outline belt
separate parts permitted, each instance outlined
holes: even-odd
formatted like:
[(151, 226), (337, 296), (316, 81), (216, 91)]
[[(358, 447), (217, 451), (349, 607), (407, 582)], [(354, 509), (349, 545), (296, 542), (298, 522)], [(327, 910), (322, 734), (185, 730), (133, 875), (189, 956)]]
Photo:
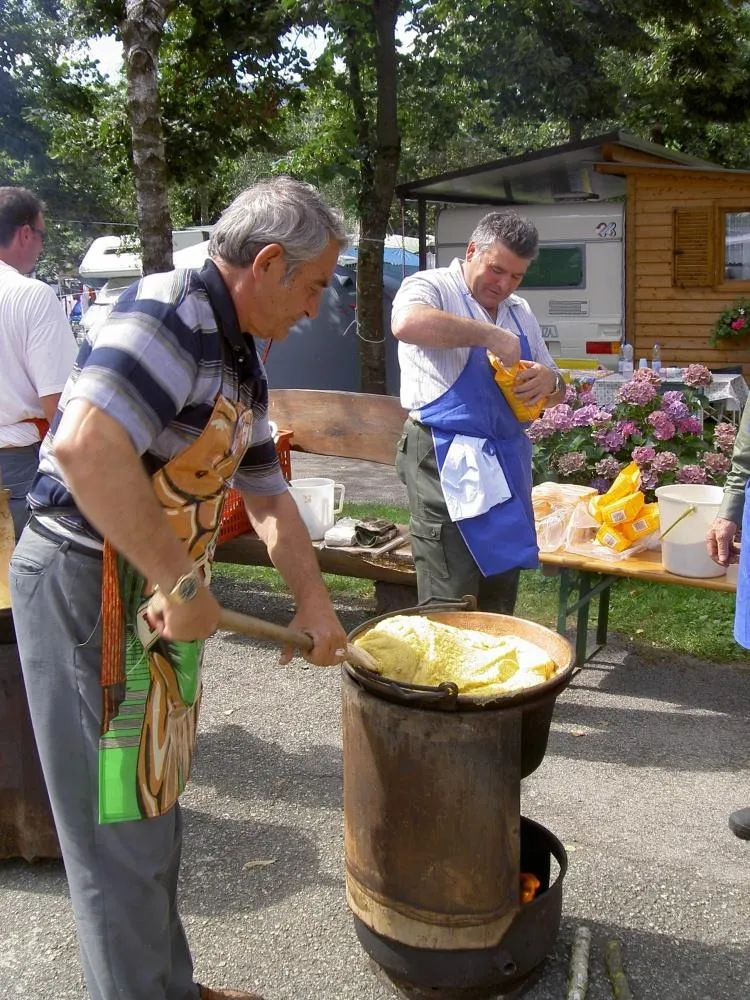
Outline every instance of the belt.
[(99, 550), (54, 532), (41, 523), (36, 516), (32, 514), (27, 524), (28, 528), (39, 536), (57, 544), (62, 544), (66, 546), (68, 550), (81, 554), (89, 556), (102, 562), (103, 557), (103, 553)]

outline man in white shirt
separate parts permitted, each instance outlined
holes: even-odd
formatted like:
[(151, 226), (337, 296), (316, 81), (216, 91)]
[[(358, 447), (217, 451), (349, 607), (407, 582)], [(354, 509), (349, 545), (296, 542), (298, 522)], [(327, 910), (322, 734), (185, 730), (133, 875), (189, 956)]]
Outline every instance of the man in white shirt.
[(60, 304), (50, 286), (26, 275), (33, 271), (42, 251), (46, 234), (43, 203), (30, 191), (24, 188), (0, 187), (0, 475), (2, 487), (11, 491), (11, 509), (17, 538), (27, 518), (26, 498), (37, 469), (40, 442), (55, 413), (62, 389), (73, 366), (77, 349), (74, 336)]
[(513, 615), (521, 568), (536, 567), (538, 555), (531, 499), (531, 442), (496, 384), (488, 351), (510, 368), (523, 359), (527, 364), (517, 375), (514, 388), (521, 402), (554, 404), (563, 400), (566, 387), (544, 343), (539, 326), (526, 300), (514, 294), (537, 252), (538, 236), (533, 222), (507, 210), (483, 216), (472, 235), (464, 260), (455, 259), (449, 267), (419, 272), (403, 281), (392, 307), (392, 330), (399, 342), (402, 405), (410, 411), (396, 458), (396, 470), (407, 488), (411, 513), (410, 524), (420, 603), (475, 596), (481, 610)]

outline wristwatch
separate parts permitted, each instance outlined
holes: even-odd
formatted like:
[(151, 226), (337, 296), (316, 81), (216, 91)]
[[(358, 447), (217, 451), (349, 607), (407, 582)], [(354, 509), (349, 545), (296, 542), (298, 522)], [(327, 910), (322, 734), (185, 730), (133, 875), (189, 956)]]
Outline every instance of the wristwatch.
[(553, 392), (554, 393), (560, 392), (566, 388), (566, 383), (560, 371), (558, 370), (554, 370), (555, 376), (555, 384)]
[[(203, 580), (202, 576), (197, 568), (193, 568), (189, 573), (181, 576), (170, 591), (164, 594), (168, 602), (172, 604), (183, 604), (192, 600), (198, 595), (200, 588), (203, 584)], [(159, 589), (158, 586), (154, 589)]]

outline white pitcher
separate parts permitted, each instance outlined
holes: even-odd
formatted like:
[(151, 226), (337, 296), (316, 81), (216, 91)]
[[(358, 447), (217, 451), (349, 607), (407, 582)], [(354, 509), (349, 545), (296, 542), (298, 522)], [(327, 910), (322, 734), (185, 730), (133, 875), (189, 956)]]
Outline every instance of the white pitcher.
[[(343, 507), (345, 488), (343, 484), (337, 484), (331, 479), (319, 477), (314, 478), (292, 479), (289, 484), (291, 494), (295, 501), (305, 524), (313, 541), (323, 539), (326, 531), (333, 526), (336, 514), (341, 513)], [(341, 491), (337, 503), (335, 501), (336, 491)]]

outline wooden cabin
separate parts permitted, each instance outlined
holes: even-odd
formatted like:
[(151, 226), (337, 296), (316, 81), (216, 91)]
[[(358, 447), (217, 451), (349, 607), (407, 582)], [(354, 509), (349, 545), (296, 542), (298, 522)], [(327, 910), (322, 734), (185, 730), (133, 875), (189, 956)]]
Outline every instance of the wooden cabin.
[(416, 201), (419, 215), (422, 261), (426, 261), (426, 204), (491, 206), (513, 206), (522, 212), (524, 205), (566, 205), (623, 202), (625, 207), (624, 299), (623, 322), (625, 339), (634, 345), (634, 358), (649, 357), (654, 343), (661, 344), (663, 365), (700, 361), (713, 367), (741, 365), (745, 376), (750, 376), (750, 340), (733, 340), (720, 347), (709, 346), (711, 330), (720, 313), (741, 298), (750, 298), (750, 170), (729, 170), (618, 131), (609, 134), (400, 185), (396, 193), (405, 201)]

